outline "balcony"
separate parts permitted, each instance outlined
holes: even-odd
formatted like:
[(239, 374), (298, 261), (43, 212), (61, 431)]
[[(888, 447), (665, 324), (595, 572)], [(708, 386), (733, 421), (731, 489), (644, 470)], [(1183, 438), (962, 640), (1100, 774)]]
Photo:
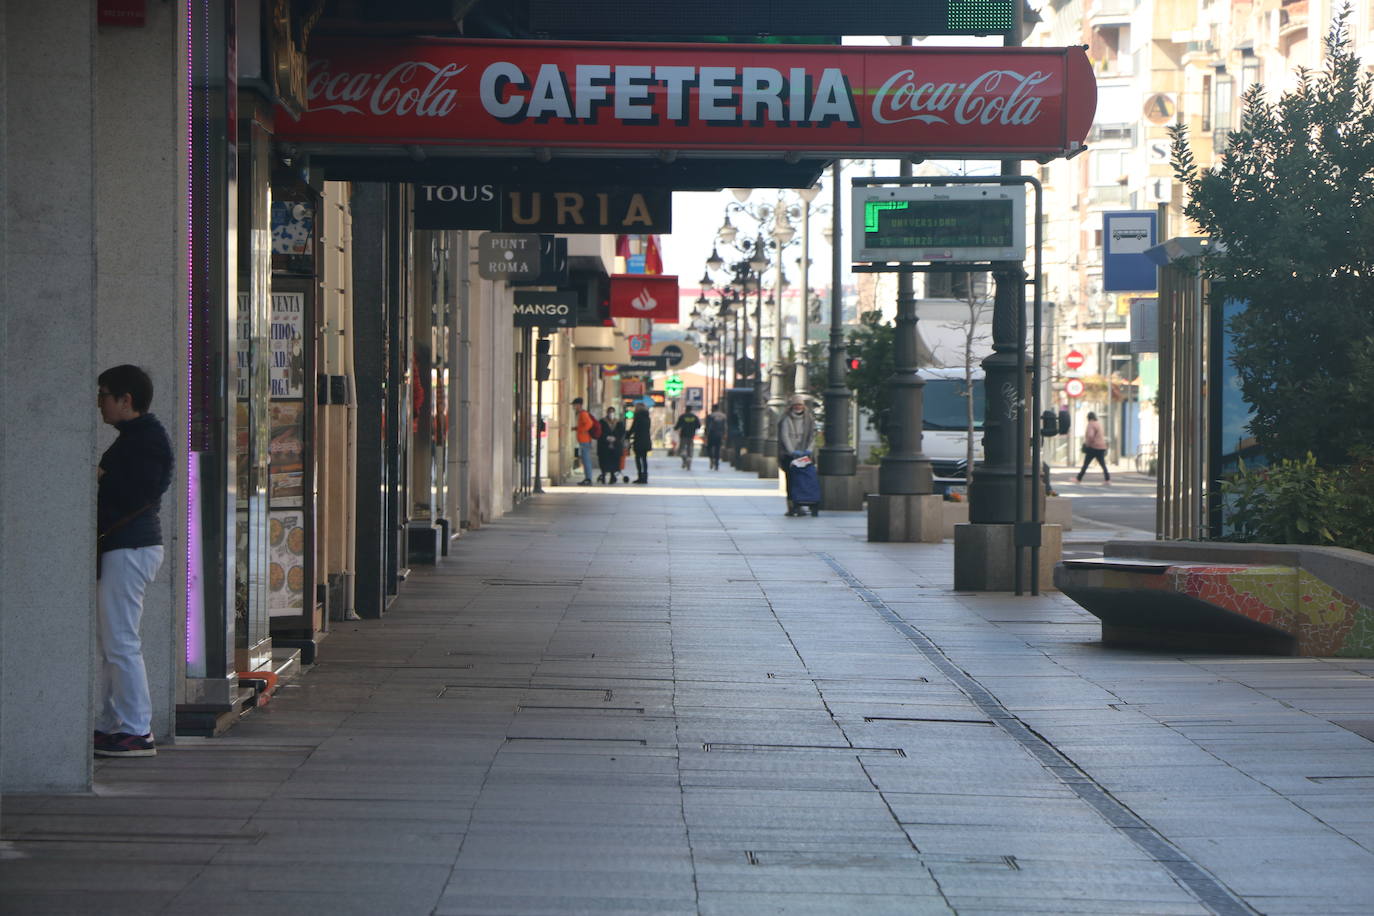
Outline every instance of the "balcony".
[(1089, 143), (1094, 145), (1133, 146), (1135, 131), (1135, 125), (1128, 122), (1121, 123), (1113, 123), (1095, 124), (1090, 128)]
[(1101, 0), (1092, 4), (1087, 13), (1088, 24), (1094, 28), (1119, 26), (1128, 24), (1135, 6), (1134, 0)]
[(1128, 187), (1118, 184), (1091, 187), (1088, 191), (1088, 204), (1094, 206), (1130, 204), (1132, 197), (1132, 193)]
[(1283, 2), (1278, 15), (1278, 46), (1281, 53), (1287, 56), (1293, 44), (1306, 38), (1308, 33), (1308, 0), (1291, 0), (1291, 2)]

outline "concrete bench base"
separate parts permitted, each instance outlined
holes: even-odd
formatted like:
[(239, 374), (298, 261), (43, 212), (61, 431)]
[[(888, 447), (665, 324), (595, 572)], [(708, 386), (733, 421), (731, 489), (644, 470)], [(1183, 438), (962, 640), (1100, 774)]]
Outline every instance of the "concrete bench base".
[(1311, 656), (1374, 657), (1374, 557), (1349, 550), (1198, 542), (1108, 542), (1104, 558), (1066, 560), (1054, 569), (1055, 586), (1102, 621), (1103, 643), (1215, 652), (1237, 652)]

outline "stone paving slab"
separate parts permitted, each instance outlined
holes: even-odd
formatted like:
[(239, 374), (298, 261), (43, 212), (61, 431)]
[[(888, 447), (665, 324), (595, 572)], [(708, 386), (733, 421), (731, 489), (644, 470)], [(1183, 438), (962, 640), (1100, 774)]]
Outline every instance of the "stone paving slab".
[(0, 909), (7, 913), (90, 913), (90, 894), (119, 880), (134, 890), (101, 913), (292, 914), (903, 914), (1368, 914), (1374, 895), (1374, 741), (1336, 723), (1374, 717), (1374, 662), (1114, 651), (1100, 646), (1096, 620), (1053, 591), (1036, 597), (952, 592), (952, 545), (868, 544), (862, 512), (785, 519), (776, 483), (727, 470), (687, 472), (657, 460), (651, 487), (557, 488), (459, 540), (445, 563), (414, 571), (385, 619), (335, 624), (316, 665), (220, 739), (185, 739), (151, 759), (98, 761), (94, 796), (0, 799)]

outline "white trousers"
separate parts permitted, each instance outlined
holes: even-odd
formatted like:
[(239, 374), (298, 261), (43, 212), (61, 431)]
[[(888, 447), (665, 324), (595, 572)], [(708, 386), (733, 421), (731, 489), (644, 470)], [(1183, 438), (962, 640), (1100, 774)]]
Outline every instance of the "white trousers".
[(126, 733), (140, 736), (151, 733), (151, 700), (141, 645), (140, 625), (145, 591), (162, 564), (163, 546), (150, 547), (110, 550), (103, 555), (98, 583), (98, 635), (102, 663), (101, 692), (103, 703), (96, 720), (95, 729), (109, 733)]

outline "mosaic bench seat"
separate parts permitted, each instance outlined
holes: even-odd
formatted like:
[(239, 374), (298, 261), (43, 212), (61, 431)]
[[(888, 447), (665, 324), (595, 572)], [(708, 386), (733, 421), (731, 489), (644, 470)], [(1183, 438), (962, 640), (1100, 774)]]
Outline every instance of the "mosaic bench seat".
[(1056, 567), (1053, 581), (1058, 589), (1101, 620), (1104, 645), (1314, 656), (1374, 657), (1374, 557), (1355, 551), (1327, 548), (1197, 542), (1117, 541), (1107, 543), (1103, 557), (1065, 560)]

